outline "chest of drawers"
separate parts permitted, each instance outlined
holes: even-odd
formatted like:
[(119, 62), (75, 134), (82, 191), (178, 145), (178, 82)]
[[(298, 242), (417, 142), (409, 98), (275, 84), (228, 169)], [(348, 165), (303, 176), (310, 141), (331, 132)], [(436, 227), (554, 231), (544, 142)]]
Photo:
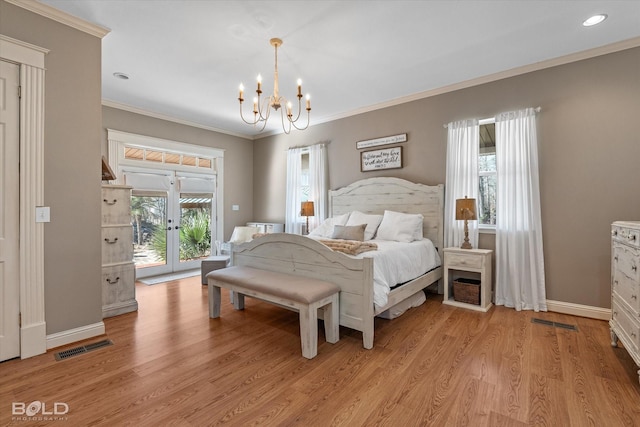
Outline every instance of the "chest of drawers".
[(131, 187), (118, 185), (102, 185), (102, 231), (101, 235), (102, 243), (102, 306), (103, 318), (109, 317), (137, 310), (138, 306), (135, 297), (135, 265), (133, 261), (133, 229), (131, 223)]
[[(612, 316), (610, 322), (612, 346), (617, 346), (618, 340), (622, 342), (625, 348), (638, 366), (640, 366), (640, 232), (640, 222), (628, 222), (621, 221), (613, 223), (611, 232), (612, 242), (612, 257), (611, 276), (612, 298)], [(638, 373), (640, 381), (640, 369)]]

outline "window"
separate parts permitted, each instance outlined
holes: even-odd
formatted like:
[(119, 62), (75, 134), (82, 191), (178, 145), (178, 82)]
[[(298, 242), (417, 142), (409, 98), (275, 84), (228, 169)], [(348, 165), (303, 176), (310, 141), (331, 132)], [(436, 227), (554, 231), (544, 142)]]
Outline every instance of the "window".
[(494, 228), (496, 224), (496, 157), (495, 134), (495, 119), (480, 120), (479, 133), (479, 159), (478, 163), (479, 179), (479, 189), (477, 205), (478, 213), (478, 223), (481, 228)]
[(308, 201), (310, 196), (310, 177), (309, 156), (309, 152), (307, 151), (301, 154), (301, 158), (300, 191), (300, 201)]

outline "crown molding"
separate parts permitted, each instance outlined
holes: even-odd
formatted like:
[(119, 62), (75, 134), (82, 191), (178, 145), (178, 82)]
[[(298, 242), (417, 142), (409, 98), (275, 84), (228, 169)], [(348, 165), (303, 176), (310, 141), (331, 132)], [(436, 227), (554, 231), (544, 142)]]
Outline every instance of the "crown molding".
[(56, 21), (94, 36), (102, 38), (110, 32), (110, 29), (101, 26), (87, 21), (35, 0), (3, 0), (9, 3)]
[(105, 99), (102, 99), (102, 105), (104, 106), (113, 108), (150, 117), (162, 120), (202, 129), (219, 133), (237, 137), (250, 140), (254, 140), (257, 139), (247, 135), (233, 132), (205, 125), (199, 123), (177, 118), (163, 114), (151, 111)]

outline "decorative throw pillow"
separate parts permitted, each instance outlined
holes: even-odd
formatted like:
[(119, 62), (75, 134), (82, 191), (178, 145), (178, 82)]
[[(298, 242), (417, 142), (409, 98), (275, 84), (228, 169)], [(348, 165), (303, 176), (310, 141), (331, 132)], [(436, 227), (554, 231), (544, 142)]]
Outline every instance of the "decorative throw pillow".
[(366, 227), (364, 235), (364, 240), (371, 240), (375, 235), (378, 227), (383, 217), (382, 215), (367, 214), (357, 211), (352, 211), (346, 224), (348, 226), (355, 225), (366, 224)]
[(383, 217), (377, 232), (377, 239), (404, 242), (411, 242), (415, 240), (422, 240), (423, 236), (423, 215), (419, 214), (409, 214), (385, 210)]
[(330, 218), (328, 218), (321, 224), (310, 232), (308, 236), (331, 238), (335, 225), (345, 225), (349, 217), (349, 213), (344, 214)]
[(335, 239), (352, 240), (363, 241), (365, 234), (366, 224), (359, 224), (361, 225), (350, 226), (346, 226), (338, 225), (334, 226), (334, 230), (331, 238)]

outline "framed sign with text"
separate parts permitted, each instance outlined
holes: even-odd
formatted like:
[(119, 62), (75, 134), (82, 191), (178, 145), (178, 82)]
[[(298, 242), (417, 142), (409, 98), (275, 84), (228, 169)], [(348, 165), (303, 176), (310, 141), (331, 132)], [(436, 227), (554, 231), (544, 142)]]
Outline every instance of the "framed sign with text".
[(365, 140), (356, 142), (356, 148), (359, 149), (368, 148), (376, 146), (393, 144), (405, 142), (407, 141), (407, 133), (402, 134), (373, 139), (369, 140)]
[(402, 146), (381, 149), (365, 151), (361, 152), (361, 172), (379, 170), (394, 169), (403, 167), (402, 158)]

